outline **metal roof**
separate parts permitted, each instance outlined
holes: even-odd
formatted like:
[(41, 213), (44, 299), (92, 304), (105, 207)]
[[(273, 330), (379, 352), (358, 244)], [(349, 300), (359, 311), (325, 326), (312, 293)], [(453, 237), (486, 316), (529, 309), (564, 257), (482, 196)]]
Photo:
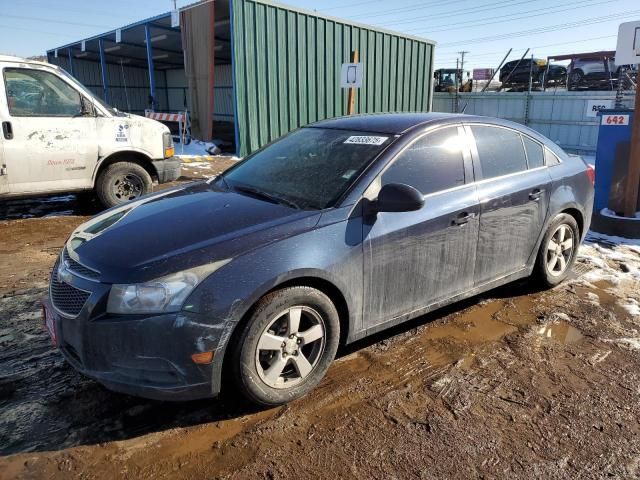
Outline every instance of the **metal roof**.
[[(103, 43), (106, 63), (121, 64), (132, 66), (147, 67), (147, 55), (146, 48), (145, 27), (149, 26), (153, 48), (154, 62), (157, 69), (178, 68), (183, 68), (183, 52), (180, 27), (171, 27), (171, 12), (167, 12), (116, 29), (51, 49), (46, 52), (48, 56), (68, 56), (78, 59), (100, 62), (99, 42)], [(116, 43), (116, 33), (119, 29), (121, 33), (121, 41)]]

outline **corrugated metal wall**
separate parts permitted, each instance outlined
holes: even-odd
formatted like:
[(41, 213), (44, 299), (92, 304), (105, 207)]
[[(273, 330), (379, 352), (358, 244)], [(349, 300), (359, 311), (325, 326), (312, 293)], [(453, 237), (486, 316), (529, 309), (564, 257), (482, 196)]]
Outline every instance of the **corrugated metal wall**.
[(339, 86), (341, 64), (350, 61), (351, 51), (357, 49), (364, 67), (364, 86), (358, 90), (356, 112), (361, 113), (392, 111), (427, 111), (431, 98), (433, 45), (428, 42), (350, 24), (283, 7), (253, 0), (232, 0), (233, 49), (238, 123), (239, 155), (245, 155), (285, 133), (309, 122), (346, 114), (346, 91)]
[(233, 85), (232, 66), (228, 64), (215, 66), (214, 83), (214, 109), (213, 116), (214, 120), (225, 122), (234, 122)]
[[(525, 124), (549, 138), (566, 150), (571, 152), (595, 154), (599, 125), (597, 117), (587, 116), (588, 104), (592, 102), (605, 101), (615, 103), (615, 92), (589, 91), (555, 91), (557, 92), (512, 92), (460, 93), (457, 101), (461, 110), (466, 105), (465, 113), (498, 117)], [(433, 110), (440, 112), (456, 112), (456, 95), (448, 93), (434, 93)], [(625, 96), (624, 104), (632, 109), (635, 96), (631, 93)]]
[[(107, 64), (107, 78), (109, 86), (109, 104), (123, 111), (138, 114), (144, 114), (144, 110), (148, 107), (149, 86), (148, 69), (123, 65)], [(73, 69), (74, 77), (97, 96), (103, 100), (103, 90), (100, 63), (74, 58), (73, 63)], [(168, 92), (166, 88), (166, 71), (155, 71), (156, 83), (156, 95), (159, 105), (159, 110), (163, 111), (169, 108)], [(51, 58), (52, 63), (61, 67), (70, 72), (68, 57)]]

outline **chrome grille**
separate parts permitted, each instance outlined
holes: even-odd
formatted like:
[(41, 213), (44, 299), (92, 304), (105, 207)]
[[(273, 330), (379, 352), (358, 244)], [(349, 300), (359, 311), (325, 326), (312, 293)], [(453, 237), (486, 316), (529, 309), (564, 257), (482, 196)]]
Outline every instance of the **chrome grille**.
[(59, 262), (56, 262), (51, 275), (50, 290), (50, 298), (55, 308), (60, 312), (69, 316), (77, 316), (80, 312), (90, 295), (90, 293), (76, 288), (66, 283), (58, 281), (57, 272)]
[(68, 264), (68, 270), (80, 276), (85, 278), (94, 280), (99, 278), (100, 273), (85, 266), (72, 259), (68, 252), (66, 247), (62, 251), (63, 260)]

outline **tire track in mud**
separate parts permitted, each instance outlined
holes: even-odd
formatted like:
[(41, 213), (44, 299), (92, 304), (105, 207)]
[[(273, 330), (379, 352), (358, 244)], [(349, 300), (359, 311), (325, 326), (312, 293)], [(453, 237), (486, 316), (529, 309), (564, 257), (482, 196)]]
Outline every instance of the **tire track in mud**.
[[(35, 312), (40, 289), (0, 301), (1, 332), (10, 329), (17, 340), (1, 345), (0, 372), (15, 374), (15, 389), (0, 398), (0, 445), (3, 454), (22, 452), (19, 456), (0, 458), (0, 467), (26, 478), (45, 476), (65, 478), (82, 474), (100, 478), (220, 477), (225, 478), (291, 478), (307, 475), (314, 478), (501, 477), (599, 477), (609, 475), (628, 478), (638, 475), (640, 426), (640, 352), (612, 341), (616, 338), (637, 336), (639, 322), (620, 306), (609, 282), (588, 286), (579, 279), (548, 292), (530, 291), (525, 282), (489, 293), (484, 301), (470, 302), (433, 314), (346, 349), (319, 387), (306, 397), (281, 408), (256, 412), (232, 398), (176, 405), (149, 401), (111, 393), (65, 366), (49, 345)], [(621, 286), (615, 287), (625, 299), (628, 295)], [(595, 304), (587, 293), (599, 296)]]

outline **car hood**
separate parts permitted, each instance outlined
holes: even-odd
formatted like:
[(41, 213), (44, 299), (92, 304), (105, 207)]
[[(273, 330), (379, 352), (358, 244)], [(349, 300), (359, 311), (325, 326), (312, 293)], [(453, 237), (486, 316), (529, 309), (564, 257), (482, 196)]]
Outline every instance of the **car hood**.
[(67, 247), (72, 258), (87, 267), (100, 272), (100, 281), (107, 283), (132, 283), (146, 281), (189, 268), (217, 261), (230, 261), (235, 257), (258, 247), (313, 228), (319, 219), (320, 212), (298, 210), (241, 194), (203, 182), (199, 182), (160, 192), (109, 210), (78, 227), (70, 237)]

